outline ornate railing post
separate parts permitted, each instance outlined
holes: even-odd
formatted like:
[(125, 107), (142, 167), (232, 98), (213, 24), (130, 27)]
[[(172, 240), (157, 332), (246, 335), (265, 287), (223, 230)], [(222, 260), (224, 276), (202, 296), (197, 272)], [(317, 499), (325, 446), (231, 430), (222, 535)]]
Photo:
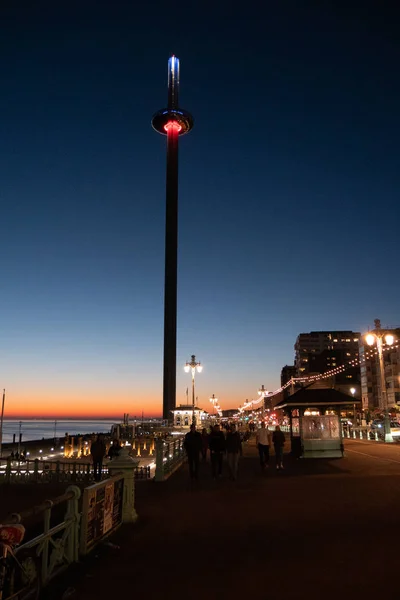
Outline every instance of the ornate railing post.
[(38, 482), (39, 478), (39, 459), (35, 459), (34, 462), (34, 481), (37, 482)]
[(7, 460), (6, 468), (5, 473), (5, 479), (6, 483), (10, 483), (11, 481), (11, 473), (12, 467), (11, 462), (12, 462), (10, 457), (8, 457)]
[(155, 471), (155, 481), (163, 481), (164, 477), (164, 442), (162, 438), (156, 438), (155, 456), (155, 460), (156, 464)]
[(130, 447), (122, 447), (120, 454), (109, 463), (109, 472), (111, 476), (121, 473), (124, 475), (123, 497), (122, 516), (122, 520), (124, 523), (129, 522), (135, 522), (138, 517), (135, 507), (135, 469), (138, 463), (129, 454)]
[(49, 539), (50, 538), (46, 537), (50, 529), (51, 515), (51, 511), (53, 503), (50, 499), (45, 501), (46, 508), (44, 512), (44, 525), (43, 532), (44, 538), (43, 542), (42, 553), (41, 575), (43, 586), (47, 583), (48, 576), (49, 554)]
[(81, 495), (81, 490), (76, 486), (72, 485), (67, 488), (66, 493), (71, 492), (75, 495), (68, 502), (65, 517), (65, 521), (70, 523), (70, 531), (67, 540), (66, 555), (69, 563), (78, 562), (79, 546), (79, 533), (80, 517), (78, 501)]

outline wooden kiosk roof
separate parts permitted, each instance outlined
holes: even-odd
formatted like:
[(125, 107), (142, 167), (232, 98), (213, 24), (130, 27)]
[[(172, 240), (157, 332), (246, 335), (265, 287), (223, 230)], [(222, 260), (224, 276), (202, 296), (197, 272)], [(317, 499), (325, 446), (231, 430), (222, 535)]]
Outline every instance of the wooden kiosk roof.
[(333, 388), (303, 388), (278, 403), (274, 408), (276, 410), (287, 408), (304, 408), (316, 406), (341, 406), (359, 404), (361, 401), (347, 394), (338, 391)]

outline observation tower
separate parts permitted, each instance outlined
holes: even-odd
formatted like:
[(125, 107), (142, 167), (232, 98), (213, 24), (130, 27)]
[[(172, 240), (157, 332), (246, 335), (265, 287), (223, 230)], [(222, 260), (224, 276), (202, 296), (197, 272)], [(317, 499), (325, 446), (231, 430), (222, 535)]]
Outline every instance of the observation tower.
[(152, 118), (152, 126), (159, 133), (167, 136), (166, 194), (165, 258), (164, 313), (164, 348), (163, 371), (163, 418), (169, 420), (176, 405), (176, 368), (177, 326), (177, 265), (178, 243), (178, 143), (179, 137), (189, 132), (193, 126), (193, 118), (190, 113), (179, 107), (179, 77), (180, 67), (178, 58), (172, 55), (168, 62), (168, 107), (158, 111)]

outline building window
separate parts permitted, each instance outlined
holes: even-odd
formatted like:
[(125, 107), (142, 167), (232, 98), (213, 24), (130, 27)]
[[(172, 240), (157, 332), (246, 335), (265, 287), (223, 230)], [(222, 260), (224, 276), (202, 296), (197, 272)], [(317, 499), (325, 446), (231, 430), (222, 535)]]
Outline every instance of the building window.
[(188, 417), (185, 417), (184, 422), (185, 426), (188, 426), (189, 422)]

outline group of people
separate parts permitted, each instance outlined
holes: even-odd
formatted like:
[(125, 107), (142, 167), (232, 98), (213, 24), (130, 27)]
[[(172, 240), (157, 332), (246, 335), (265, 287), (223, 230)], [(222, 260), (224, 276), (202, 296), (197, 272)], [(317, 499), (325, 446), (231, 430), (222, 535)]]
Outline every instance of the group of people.
[(106, 448), (106, 444), (105, 439), (103, 434), (99, 434), (94, 442), (92, 442), (90, 451), (91, 453), (93, 463), (94, 477), (95, 481), (99, 481), (101, 480), (103, 464), (104, 459), (106, 456), (110, 459), (116, 458), (120, 454), (121, 448), (120, 443), (118, 439), (114, 439), (107, 453)]
[[(197, 481), (199, 473), (200, 457), (201, 455), (204, 463), (207, 459), (207, 454), (210, 453), (211, 468), (213, 479), (221, 478), (222, 473), (223, 459), (226, 454), (230, 480), (237, 480), (239, 458), (242, 454), (242, 439), (234, 424), (229, 426), (225, 435), (218, 424), (212, 426), (209, 433), (204, 428), (201, 433), (196, 430), (196, 426), (193, 423), (185, 437), (184, 445), (188, 459), (190, 478)], [(283, 469), (283, 449), (285, 442), (285, 437), (279, 426), (276, 426), (276, 430), (271, 434), (263, 421), (260, 428), (256, 433), (256, 441), (259, 453), (260, 463), (263, 470), (269, 466), (270, 444), (274, 445), (277, 469)]]
[(259, 454), (261, 467), (264, 471), (269, 465), (270, 451), (270, 446), (273, 445), (276, 459), (276, 469), (278, 470), (283, 469), (283, 450), (285, 442), (285, 435), (280, 429), (279, 425), (276, 426), (275, 430), (272, 434), (266, 426), (265, 422), (261, 422), (261, 428), (256, 431), (256, 442)]
[(192, 424), (188, 433), (186, 434), (184, 444), (188, 459), (189, 469), (191, 479), (197, 480), (199, 472), (200, 454), (204, 462), (206, 462), (208, 453), (210, 453), (212, 475), (213, 479), (221, 478), (222, 472), (223, 458), (226, 453), (230, 478), (234, 481), (237, 477), (239, 457), (242, 455), (242, 441), (239, 433), (234, 425), (228, 428), (226, 437), (218, 424), (211, 427), (209, 434), (204, 427), (201, 434), (196, 430), (196, 426)]
[(25, 462), (26, 460), (26, 455), (25, 451), (22, 451), (20, 454), (17, 450), (14, 454), (14, 451), (12, 451), (10, 455), (11, 462), (12, 461)]

